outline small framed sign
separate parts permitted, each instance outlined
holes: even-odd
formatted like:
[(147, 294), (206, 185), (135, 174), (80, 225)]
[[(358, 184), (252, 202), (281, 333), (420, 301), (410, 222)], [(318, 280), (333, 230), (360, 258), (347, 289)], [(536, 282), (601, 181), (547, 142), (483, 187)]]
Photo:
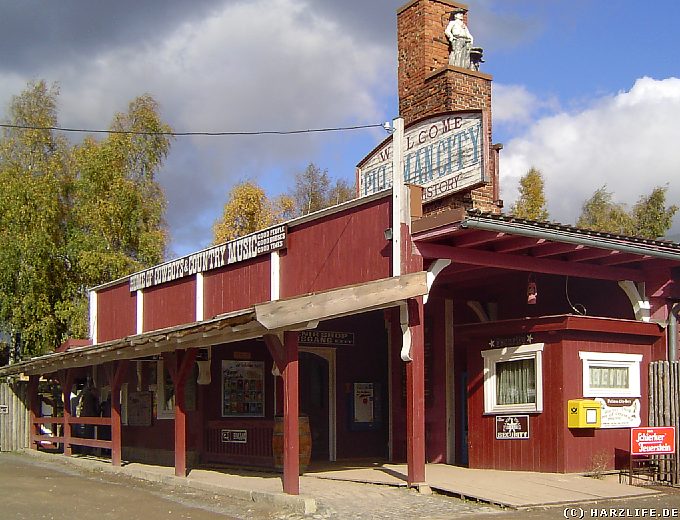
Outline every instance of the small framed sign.
[(247, 443), (247, 430), (241, 430), (221, 429), (221, 438), (223, 443)]
[(6, 415), (4, 414), (9, 414), (9, 409), (8, 405), (4, 404), (0, 404), (0, 414)]
[(528, 439), (530, 438), (529, 429), (529, 415), (514, 415), (510, 416), (495, 416), (496, 428), (496, 440), (507, 440)]

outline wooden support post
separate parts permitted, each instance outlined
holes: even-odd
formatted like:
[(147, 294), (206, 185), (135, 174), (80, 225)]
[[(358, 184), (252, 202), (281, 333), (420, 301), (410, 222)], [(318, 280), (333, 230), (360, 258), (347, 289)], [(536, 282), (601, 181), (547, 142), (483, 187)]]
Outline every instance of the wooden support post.
[(112, 466), (121, 466), (122, 460), (122, 436), (120, 391), (130, 363), (126, 360), (114, 362), (114, 366), (110, 367), (108, 371), (110, 390), (111, 388), (111, 440), (112, 442), (111, 451)]
[(424, 360), (424, 317), (422, 297), (408, 300), (409, 320), (409, 328), (411, 332), (411, 361), (407, 362), (406, 368), (407, 402), (407, 457), (408, 471), (407, 482), (410, 487), (418, 487), (425, 483), (425, 395)]
[(283, 454), (283, 491), (288, 494), (299, 495), (299, 394), (298, 367), (298, 332), (284, 332), (285, 363), (282, 374), (284, 387), (284, 407), (283, 430), (284, 447)]
[(35, 425), (36, 418), (40, 416), (40, 408), (38, 396), (38, 389), (40, 376), (36, 375), (29, 376), (29, 381), (27, 390), (28, 394), (29, 410), (29, 448), (38, 450), (38, 445), (35, 439), (36, 435), (40, 435), (40, 431), (36, 432), (36, 423)]
[(71, 428), (71, 405), (70, 396), (73, 385), (73, 373), (71, 369), (59, 370), (58, 377), (62, 391), (62, 397), (64, 406), (63, 415), (63, 432), (62, 434), (64, 446), (64, 455), (69, 456), (72, 454), (71, 439), (72, 435)]
[(186, 448), (186, 415), (185, 392), (186, 382), (195, 361), (197, 353), (197, 349), (189, 349), (184, 352), (179, 351), (174, 353), (164, 353), (163, 357), (173, 382), (175, 394), (175, 407), (174, 411), (175, 417), (175, 476), (187, 477)]

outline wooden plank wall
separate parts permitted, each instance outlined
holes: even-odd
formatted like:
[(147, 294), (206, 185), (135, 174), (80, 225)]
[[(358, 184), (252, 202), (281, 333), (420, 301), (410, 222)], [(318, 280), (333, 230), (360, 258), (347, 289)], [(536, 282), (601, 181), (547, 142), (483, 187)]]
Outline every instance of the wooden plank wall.
[[(678, 464), (678, 453), (680, 449), (680, 370), (680, 361), (656, 361), (649, 364), (649, 426), (674, 426), (676, 430), (675, 442), (676, 442), (675, 452), (673, 456), (675, 462), (672, 475), (666, 475), (666, 479), (672, 476), (672, 483), (678, 483), (680, 475)], [(670, 471), (671, 467), (666, 467), (667, 462), (663, 459), (669, 456), (662, 456), (660, 463), (663, 470)], [(662, 479), (665, 477), (662, 470)]]
[(7, 413), (0, 413), (0, 452), (21, 450), (27, 448), (29, 443), (28, 434), (29, 417), (27, 395), (27, 382), (15, 381), (10, 383), (4, 382), (0, 382), (0, 405), (4, 405), (0, 411), (4, 411), (4, 406), (7, 406)]

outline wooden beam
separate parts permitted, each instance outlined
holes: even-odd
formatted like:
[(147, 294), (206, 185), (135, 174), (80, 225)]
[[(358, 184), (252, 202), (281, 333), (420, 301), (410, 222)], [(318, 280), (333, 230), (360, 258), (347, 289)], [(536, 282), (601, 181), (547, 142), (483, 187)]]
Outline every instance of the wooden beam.
[(570, 243), (549, 243), (544, 245), (538, 245), (532, 248), (531, 249), (531, 256), (539, 258), (550, 256), (554, 256), (566, 253), (570, 253), (584, 249), (585, 246), (581, 245), (577, 245)]
[(510, 252), (528, 248), (545, 242), (546, 240), (527, 237), (512, 237), (501, 241), (493, 246), (493, 250), (497, 252)]
[(466, 249), (426, 243), (417, 243), (417, 246), (424, 258), (448, 258), (456, 262), (521, 271), (530, 271), (538, 273), (562, 275), (568, 275), (577, 277), (619, 281), (623, 280), (644, 281), (646, 275), (638, 270), (573, 262), (569, 262), (550, 259), (533, 258), (525, 255), (516, 255)]
[(504, 233), (485, 231), (468, 230), (463, 234), (458, 234), (454, 239), (454, 247), (468, 247), (480, 245), (495, 241), (504, 236)]
[(120, 391), (130, 363), (126, 360), (114, 362), (114, 366), (108, 367), (109, 383), (111, 390), (111, 457), (113, 466), (121, 466), (122, 462), (122, 437), (121, 410)]
[(265, 343), (268, 349), (276, 367), (281, 374), (286, 362), (286, 355), (285, 348), (279, 336), (275, 334), (265, 334), (263, 337)]
[(407, 482), (409, 487), (417, 487), (425, 483), (425, 387), (424, 364), (424, 317), (422, 297), (408, 300), (409, 322), (409, 328), (411, 335), (411, 361), (406, 363), (406, 394), (407, 408), (406, 412), (407, 432)]
[(163, 356), (172, 379), (175, 393), (174, 423), (175, 443), (175, 476), (187, 477), (186, 434), (186, 414), (185, 391), (186, 383), (189, 376), (197, 355), (197, 349), (192, 348), (185, 351), (179, 351), (172, 353), (164, 353)]
[(64, 406), (63, 413), (63, 431), (62, 436), (64, 439), (64, 455), (69, 456), (72, 454), (72, 450), (70, 441), (72, 436), (71, 425), (71, 409), (70, 396), (73, 385), (73, 374), (71, 370), (68, 369), (64, 370), (59, 370), (58, 377), (61, 386), (62, 394), (62, 398)]
[(299, 411), (298, 350), (298, 332), (284, 332), (285, 364), (282, 372), (284, 389), (284, 398), (283, 437), (284, 444), (283, 457), (283, 491), (288, 494), (299, 495)]
[(413, 297), (421, 296), (427, 293), (426, 272), (420, 272), (353, 285), (316, 294), (269, 302), (255, 306), (256, 320), (269, 330), (290, 330), (306, 323), (389, 307)]
[[(39, 376), (33, 375), (29, 377), (29, 381), (27, 389), (29, 408), (29, 449), (38, 449), (38, 445), (35, 438), (41, 434), (40, 428), (36, 429), (36, 420), (41, 414), (41, 409), (38, 396)], [(56, 411), (56, 406), (52, 408)]]

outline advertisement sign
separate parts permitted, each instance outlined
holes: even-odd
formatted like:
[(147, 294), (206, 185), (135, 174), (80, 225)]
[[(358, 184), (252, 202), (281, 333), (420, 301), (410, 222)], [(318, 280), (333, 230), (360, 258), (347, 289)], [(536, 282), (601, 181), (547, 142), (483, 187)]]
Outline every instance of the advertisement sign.
[(193, 275), (251, 259), (278, 250), (286, 248), (287, 234), (287, 226), (284, 224), (256, 232), (216, 246), (179, 258), (131, 275), (129, 281), (129, 287), (132, 292), (176, 280), (184, 277)]
[(331, 346), (335, 347), (344, 346), (354, 346), (354, 334), (350, 332), (341, 332), (314, 330), (305, 330), (299, 332), (299, 345), (320, 346)]
[(640, 426), (641, 422), (640, 413), (641, 407), (639, 398), (597, 398), (594, 400), (601, 404), (601, 428), (627, 428)]
[(530, 439), (529, 430), (529, 415), (515, 415), (511, 416), (496, 416), (496, 439), (501, 440), (526, 439)]
[(675, 453), (675, 427), (646, 427), (641, 428), (631, 428), (631, 455), (637, 455), (671, 454)]
[[(486, 137), (481, 110), (472, 112), (449, 112), (437, 115), (412, 124), (405, 128), (402, 146), (403, 154), (404, 182), (424, 187), (421, 201), (425, 202), (478, 186), (486, 182), (485, 168), (486, 160)], [(390, 188), (392, 184), (393, 143), (391, 136), (359, 163), (357, 171), (360, 196), (369, 195)]]

